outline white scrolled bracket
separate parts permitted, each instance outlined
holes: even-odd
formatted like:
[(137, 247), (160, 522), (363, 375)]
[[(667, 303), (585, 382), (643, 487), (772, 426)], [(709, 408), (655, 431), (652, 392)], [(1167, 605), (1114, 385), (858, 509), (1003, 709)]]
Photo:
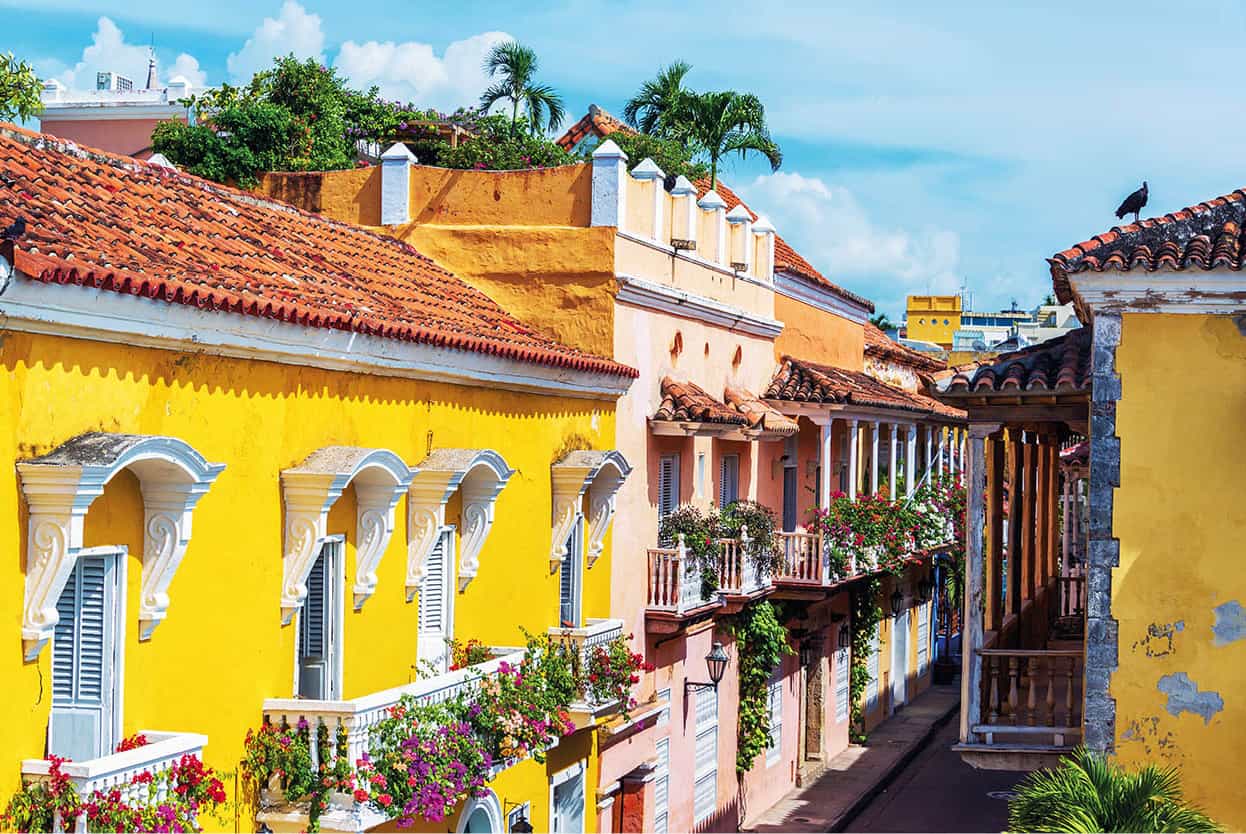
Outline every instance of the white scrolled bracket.
[(409, 486), (409, 478), (396, 482), (364, 482), (362, 477), (356, 483), (357, 515), (356, 577), (353, 589), (354, 610), (360, 610), (367, 599), (374, 594), (378, 583), (377, 568), (392, 539), (395, 526), (395, 514), (397, 503)]
[(566, 544), (577, 518), (583, 511), (583, 496), (589, 494), (587, 562), (590, 568), (604, 551), (604, 539), (615, 512), (615, 497), (631, 470), (630, 464), (616, 451), (576, 451), (570, 453), (551, 467), (552, 499), (553, 509), (550, 566), (551, 574), (559, 569), (567, 554)]
[(306, 582), (321, 546), (328, 536), (327, 523), (329, 510), (353, 480), (356, 484), (357, 513), (356, 522), (356, 580), (353, 589), (356, 610), (376, 591), (376, 569), (392, 537), (396, 504), (411, 482), (411, 471), (396, 454), (388, 450), (351, 447), (325, 447), (312, 453), (299, 467), (283, 470), (281, 479), (285, 508), (285, 523), (281, 599), (282, 625), (288, 625), (307, 598)]
[(59, 618), (55, 608), (84, 546), (84, 521), (90, 505), (103, 493), (105, 485), (123, 469), (131, 469), (140, 482), (145, 511), (143, 561), (139, 609), (140, 639), (149, 639), (157, 625), (165, 619), (169, 606), (168, 589), (190, 541), (193, 508), (223, 470), (224, 464), (210, 464), (184, 441), (169, 437), (90, 432), (71, 439), (45, 456), (16, 464), (29, 510), (25, 589), (22, 620), (23, 651), (27, 661), (35, 659), (52, 636)]
[(445, 523), (445, 508), (465, 473), (454, 471), (417, 469), (408, 492), (408, 556), (405, 586), (406, 599), (408, 603), (414, 599), (426, 572), (427, 559), (435, 547)]
[(504, 477), (499, 477), (491, 471), (477, 475), (484, 466), (468, 473), (461, 487), (463, 528), (458, 575), (458, 585), (460, 593), (466, 589), (479, 570), (479, 556), (493, 525), (495, 504), (498, 495), (514, 472), (510, 469)]

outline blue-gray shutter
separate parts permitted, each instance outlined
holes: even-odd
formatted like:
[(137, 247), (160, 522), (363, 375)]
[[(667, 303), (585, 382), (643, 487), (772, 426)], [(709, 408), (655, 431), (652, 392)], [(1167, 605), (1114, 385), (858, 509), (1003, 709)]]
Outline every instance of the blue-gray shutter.
[(581, 523), (578, 518), (565, 542), (566, 554), (560, 566), (560, 603), (559, 616), (561, 627), (580, 627), (578, 606), (579, 573), (582, 556), (580, 544)]
[(53, 635), (52, 668), (53, 697), (49, 731), (49, 752), (80, 761), (112, 753), (115, 733), (115, 684), (118, 622), (116, 614), (119, 569), (116, 555), (83, 554), (78, 559), (74, 570), (57, 603), (59, 619)]
[(442, 529), (435, 545), (427, 560), (425, 575), (419, 589), (418, 612), (418, 642), (417, 649), (420, 660), (430, 662), (436, 670), (447, 671), (448, 664), (447, 640), (453, 636), (451, 619), (452, 605), (452, 581), (454, 557), (454, 528), (448, 527)]
[(308, 593), (300, 618), (299, 665), (299, 695), (312, 699), (324, 699), (329, 697), (329, 680), (331, 659), (329, 642), (331, 629), (330, 590), (334, 578), (330, 574), (333, 560), (328, 556), (329, 545), (325, 544), (321, 549), (309, 574), (307, 582)]

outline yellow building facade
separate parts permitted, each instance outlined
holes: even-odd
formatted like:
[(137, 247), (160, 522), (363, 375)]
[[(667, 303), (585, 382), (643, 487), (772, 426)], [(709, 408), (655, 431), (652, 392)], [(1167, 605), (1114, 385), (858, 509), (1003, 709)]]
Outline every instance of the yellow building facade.
[[(448, 670), (446, 639), (478, 640), (496, 656), (519, 652), (529, 631), (582, 645), (617, 638), (622, 625), (609, 620), (612, 496), (631, 468), (614, 450), (615, 400), (630, 384), (631, 370), (534, 335), (489, 300), (399, 244), (99, 153), (72, 172), (62, 148), (13, 131), (0, 136), (0, 162), (15, 177), (76, 185), (76, 210), (85, 218), (73, 234), (48, 226), (0, 251), (0, 461), (15, 475), (0, 482), (0, 540), (11, 557), (0, 612), (15, 638), (0, 665), (6, 685), (0, 742), (10, 759), (0, 771), (0, 797), (47, 770), (41, 759), (81, 736), (83, 714), (101, 751), (73, 758), (88, 788), (118, 763), (111, 750), (121, 739), (145, 731), (152, 752), (196, 753), (225, 780), (230, 803), (208, 829), (254, 831), (258, 819), (274, 830), (307, 828), (306, 807), (258, 808), (240, 770), (247, 730), (286, 710), (360, 734), (365, 717), (406, 695), (452, 690), (465, 676)], [(519, 814), (538, 830), (595, 830), (596, 739), (589, 729), (609, 707), (595, 702), (570, 709), (578, 731), (560, 738), (540, 764), (528, 757), (498, 771), (486, 796), (416, 829), (441, 830), (478, 811), (475, 824), (506, 831)], [(102, 566), (107, 640), (100, 704), (62, 693), (64, 623), (90, 609), (90, 597), (64, 597), (94, 564)], [(154, 282), (167, 261), (115, 248), (110, 214), (128, 225), (127, 237), (164, 251), (178, 274), (200, 273), (199, 290), (214, 297), (195, 303)], [(283, 314), (260, 315), (244, 301), (269, 292), (255, 279), (268, 256), (298, 291)], [(350, 272), (357, 265), (342, 252), (356, 251), (403, 288), (397, 301)], [(394, 317), (395, 323), (370, 329), (329, 323), (336, 303)], [(143, 221), (149, 205), (193, 200), (200, 214), (158, 227)], [(324, 830), (378, 823), (346, 799), (320, 820)], [(105, 206), (88, 195), (125, 189), (127, 181), (155, 191), (157, 197)], [(324, 657), (306, 652), (312, 610), (324, 617)], [(439, 570), (437, 623), (429, 625), (425, 595)], [(209, 230), (226, 215), (237, 232), (224, 241)], [(147, 276), (142, 291), (121, 289), (135, 274)]]
[(962, 305), (960, 295), (911, 295), (907, 297), (906, 312), (906, 331), (908, 339), (933, 343), (950, 350), (952, 346), (954, 333), (960, 328)]

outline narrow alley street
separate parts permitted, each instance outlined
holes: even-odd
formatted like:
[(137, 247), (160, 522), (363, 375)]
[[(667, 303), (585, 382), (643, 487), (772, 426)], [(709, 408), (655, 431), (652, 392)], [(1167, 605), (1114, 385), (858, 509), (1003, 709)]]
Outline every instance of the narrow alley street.
[(841, 830), (853, 832), (997, 832), (1005, 830), (1007, 818), (1007, 795), (1024, 774), (975, 770), (965, 763), (950, 749), (957, 739), (958, 724), (950, 721), (940, 729), (932, 740), (895, 778), (886, 788)]

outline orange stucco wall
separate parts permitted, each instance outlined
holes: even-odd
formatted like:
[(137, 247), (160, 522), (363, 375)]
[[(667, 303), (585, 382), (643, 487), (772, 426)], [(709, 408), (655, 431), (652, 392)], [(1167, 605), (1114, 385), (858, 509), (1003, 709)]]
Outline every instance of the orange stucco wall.
[(864, 326), (817, 308), (777, 292), (774, 296), (775, 317), (784, 322), (785, 328), (775, 341), (776, 358), (787, 355), (851, 370), (862, 370), (864, 357)]

